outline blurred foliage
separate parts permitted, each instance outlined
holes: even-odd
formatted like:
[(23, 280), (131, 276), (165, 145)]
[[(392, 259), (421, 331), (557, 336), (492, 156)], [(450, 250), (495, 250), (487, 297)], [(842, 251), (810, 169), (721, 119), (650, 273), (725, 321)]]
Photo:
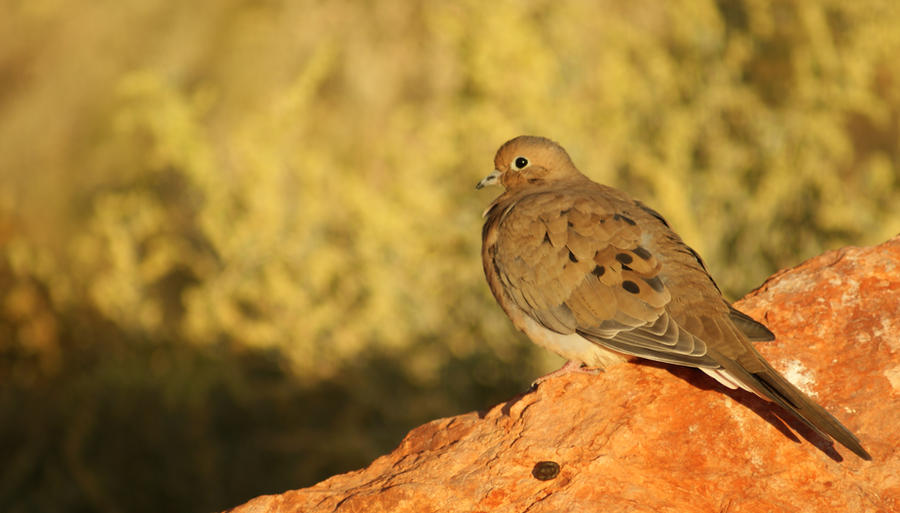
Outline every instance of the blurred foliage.
[(0, 511), (210, 510), (303, 485), (364, 464), (393, 447), (407, 430), (429, 419), (487, 407), (525, 388), (537, 374), (558, 362), (517, 335), (488, 293), (480, 268), (480, 214), (493, 195), (471, 189), (491, 168), (495, 147), (515, 135), (530, 133), (558, 139), (588, 176), (627, 190), (658, 210), (703, 256), (725, 292), (737, 298), (776, 270), (839, 245), (877, 243), (900, 231), (900, 67), (900, 8), (893, 0), (603, 2), (505, 1), (500, 2), (203, 0), (181, 3), (147, 0), (81, 2), (0, 0), (0, 452)]

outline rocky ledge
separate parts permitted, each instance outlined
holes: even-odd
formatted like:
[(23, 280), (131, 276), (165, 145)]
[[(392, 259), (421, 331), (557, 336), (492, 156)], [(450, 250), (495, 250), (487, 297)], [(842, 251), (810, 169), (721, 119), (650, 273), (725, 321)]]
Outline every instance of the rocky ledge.
[(834, 250), (772, 277), (735, 306), (767, 324), (778, 339), (756, 345), (772, 364), (855, 432), (874, 458), (869, 463), (823, 440), (776, 407), (742, 391), (728, 391), (698, 371), (638, 361), (615, 366), (598, 375), (574, 373), (547, 380), (536, 389), (490, 409), (433, 421), (411, 431), (393, 452), (375, 460), (368, 468), (332, 477), (309, 488), (260, 497), (230, 511), (237, 513), (336, 512), (607, 512), (900, 512), (900, 240), (899, 236), (877, 247)]

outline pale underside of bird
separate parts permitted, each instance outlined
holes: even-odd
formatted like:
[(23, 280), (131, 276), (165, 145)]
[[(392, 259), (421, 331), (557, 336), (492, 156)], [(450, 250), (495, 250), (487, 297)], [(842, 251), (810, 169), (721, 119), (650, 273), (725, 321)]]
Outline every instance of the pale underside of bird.
[(754, 348), (750, 342), (773, 340), (774, 336), (766, 327), (729, 305), (710, 276), (698, 254), (683, 242), (658, 213), (616, 189), (593, 182), (576, 168), (563, 147), (542, 137), (520, 136), (502, 145), (495, 156), (495, 170), (481, 181), (476, 188), (498, 184), (506, 189), (485, 211), (482, 255), (485, 274), (492, 293), (515, 326), (535, 342), (571, 361), (601, 368), (632, 356), (700, 369), (728, 388), (742, 388), (781, 406), (823, 436), (833, 438), (864, 459), (871, 459), (856, 437), (836, 419), (780, 375)]

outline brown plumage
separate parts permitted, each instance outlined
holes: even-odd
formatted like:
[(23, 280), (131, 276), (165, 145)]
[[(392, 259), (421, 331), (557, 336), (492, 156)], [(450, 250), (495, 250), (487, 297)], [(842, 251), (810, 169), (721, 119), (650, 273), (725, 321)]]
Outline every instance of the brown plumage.
[(741, 387), (780, 405), (823, 436), (830, 436), (862, 458), (871, 459), (856, 437), (829, 413), (777, 373), (749, 342), (775, 339), (766, 327), (728, 305), (698, 255), (673, 232), (661, 215), (618, 190), (591, 181), (574, 166), (564, 149), (551, 140), (523, 135), (503, 144), (495, 156), (495, 170), (478, 184), (477, 188), (500, 183), (506, 190), (486, 209), (482, 253), (485, 274), (493, 295), (515, 325), (537, 343), (572, 361), (602, 368), (629, 355), (662, 362), (699, 368), (729, 388)]

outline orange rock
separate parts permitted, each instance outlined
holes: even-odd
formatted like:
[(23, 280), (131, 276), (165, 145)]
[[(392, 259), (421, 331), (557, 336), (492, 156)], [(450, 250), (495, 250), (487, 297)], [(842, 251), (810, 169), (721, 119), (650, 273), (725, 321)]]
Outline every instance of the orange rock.
[(774, 276), (736, 306), (764, 322), (779, 338), (756, 346), (771, 363), (854, 431), (874, 458), (868, 463), (820, 438), (774, 406), (742, 391), (729, 391), (696, 370), (642, 362), (617, 365), (598, 375), (574, 373), (545, 381), (539, 388), (483, 412), (436, 420), (412, 430), (393, 453), (378, 458), (366, 469), (335, 476), (310, 488), (256, 498), (232, 512), (508, 512), (561, 512), (900, 512), (900, 237), (874, 248), (846, 248), (825, 254)]

